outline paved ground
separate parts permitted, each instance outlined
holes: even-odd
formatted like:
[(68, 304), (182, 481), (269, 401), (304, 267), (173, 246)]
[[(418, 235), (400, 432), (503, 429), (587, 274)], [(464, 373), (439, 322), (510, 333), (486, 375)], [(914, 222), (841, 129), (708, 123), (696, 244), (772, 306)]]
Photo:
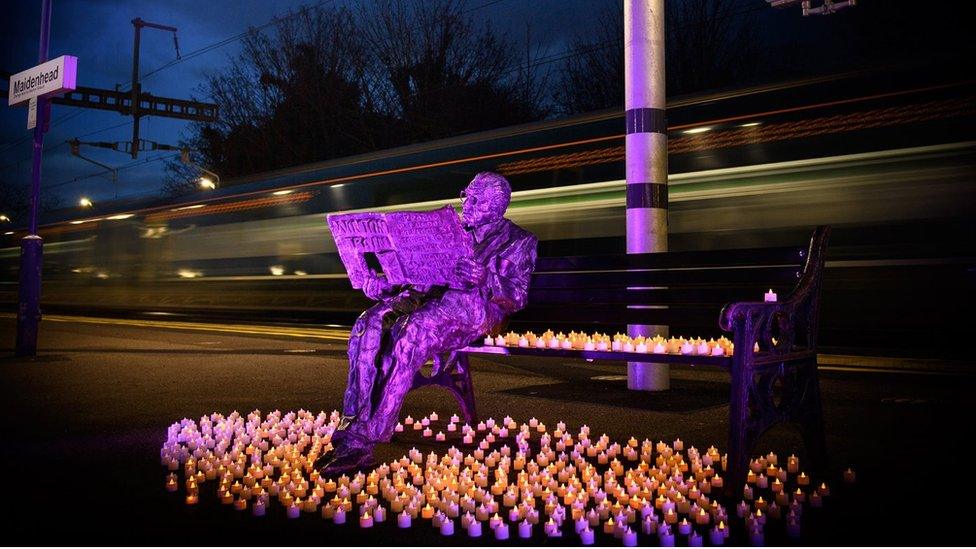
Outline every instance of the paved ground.
[[(14, 320), (0, 317), (0, 380), (4, 426), (0, 465), (9, 495), (2, 500), (5, 530), (25, 544), (222, 544), (328, 545), (346, 543), (437, 544), (434, 534), (415, 528), (407, 533), (378, 527), (364, 536), (351, 527), (334, 527), (317, 517), (258, 520), (216, 506), (185, 507), (177, 496), (165, 492), (158, 453), (168, 425), (177, 420), (215, 412), (338, 408), (345, 383), (344, 342), (293, 329), (207, 331), (136, 325), (45, 320), (42, 327), (41, 353), (35, 360), (13, 359)], [(967, 512), (971, 397), (976, 378), (970, 376), (828, 370), (821, 377), (836, 492), (810, 542), (829, 544), (908, 544), (969, 543), (972, 537), (962, 535)], [(698, 447), (725, 446), (728, 383), (722, 372), (675, 367), (672, 391), (655, 395), (626, 392), (621, 365), (554, 360), (473, 360), (473, 365), (479, 412), (484, 416), (538, 417), (551, 424), (561, 419), (573, 427), (585, 423), (622, 441), (629, 437), (671, 440), (678, 436)], [(409, 394), (402, 414), (454, 413), (454, 400), (435, 388)], [(761, 446), (783, 455), (803, 453), (799, 438), (785, 426), (769, 433)], [(839, 473), (849, 465), (857, 468), (859, 481), (853, 488), (841, 487)], [(403, 454), (404, 443), (384, 446), (377, 457), (390, 460)], [(450, 543), (467, 544), (465, 536), (456, 536)]]

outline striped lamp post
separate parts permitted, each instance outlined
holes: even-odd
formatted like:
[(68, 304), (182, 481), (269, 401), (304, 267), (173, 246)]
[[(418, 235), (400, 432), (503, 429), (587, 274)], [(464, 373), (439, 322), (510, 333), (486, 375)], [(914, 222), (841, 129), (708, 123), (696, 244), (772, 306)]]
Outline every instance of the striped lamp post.
[[(626, 233), (627, 253), (667, 252), (668, 233), (667, 140), (665, 101), (664, 0), (624, 0), (624, 43), (626, 134)], [(628, 366), (628, 388), (635, 390), (665, 390), (669, 388), (669, 366), (664, 364), (630, 362)], [(667, 326), (628, 325), (628, 331), (631, 336), (641, 335), (652, 336), (658, 333), (667, 335)]]

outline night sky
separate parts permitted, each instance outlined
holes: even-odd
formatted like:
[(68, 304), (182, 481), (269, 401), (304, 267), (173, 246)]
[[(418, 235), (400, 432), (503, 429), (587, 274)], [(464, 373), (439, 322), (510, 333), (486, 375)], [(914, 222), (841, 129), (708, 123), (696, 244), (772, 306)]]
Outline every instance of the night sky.
[[(50, 58), (66, 54), (78, 56), (79, 86), (127, 89), (131, 74), (133, 28), (130, 21), (135, 18), (177, 27), (181, 51), (184, 55), (245, 31), (314, 1), (284, 0), (273, 2), (249, 0), (168, 1), (54, 0)], [(890, 54), (892, 48), (879, 43), (891, 39), (922, 52), (933, 45), (925, 36), (952, 36), (952, 29), (940, 33), (931, 11), (904, 11), (901, 0), (879, 2), (863, 1), (856, 9), (826, 17), (801, 17), (799, 9), (779, 10), (768, 8), (763, 0), (740, 0), (744, 9), (756, 8), (755, 19), (770, 50), (761, 61), (818, 72), (845, 56), (858, 55), (857, 43), (873, 51)], [(54, 106), (51, 131), (46, 135), (42, 186), (69, 205), (85, 194), (98, 201), (112, 198), (117, 193), (107, 177), (85, 177), (102, 169), (72, 156), (64, 141), (76, 136), (86, 140), (118, 141), (131, 139), (131, 119), (112, 112)], [(594, 13), (620, 0), (467, 0), (471, 14), (516, 37), (524, 36), (526, 22), (531, 25), (534, 42), (550, 54), (567, 50), (577, 36), (585, 38), (593, 28)], [(15, 73), (37, 64), (40, 0), (8, 2), (0, 31), (0, 70)], [(208, 75), (226, 65), (239, 48), (240, 41), (233, 42), (177, 64), (143, 80), (143, 89), (156, 95), (179, 98), (195, 96)], [(26, 128), (26, 109), (0, 107), (0, 180), (26, 186), (30, 176), (31, 139)], [(162, 160), (120, 171), (117, 194), (121, 197), (159, 192), (164, 176)], [(171, 33), (144, 28), (142, 36), (140, 73), (144, 74), (176, 58)], [(171, 119), (147, 117), (142, 119), (141, 138), (175, 145), (190, 123)], [(130, 156), (114, 151), (84, 148), (83, 153), (111, 166), (123, 166), (132, 163)], [(355, 7), (354, 0), (336, 0), (335, 4)], [(140, 153), (143, 162), (163, 153)], [(795, 49), (778, 51), (780, 45)]]

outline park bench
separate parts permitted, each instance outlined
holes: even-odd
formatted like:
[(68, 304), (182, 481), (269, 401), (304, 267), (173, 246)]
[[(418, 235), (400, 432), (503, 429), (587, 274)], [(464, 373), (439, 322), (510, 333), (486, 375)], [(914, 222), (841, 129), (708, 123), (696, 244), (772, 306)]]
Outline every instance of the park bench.
[[(609, 332), (624, 328), (626, 324), (670, 326), (670, 333), (708, 337), (701, 330), (716, 326), (730, 334), (735, 348), (732, 356), (705, 356), (472, 345), (443, 356), (435, 357), (431, 375), (417, 374), (412, 388), (435, 385), (448, 389), (457, 399), (467, 422), (473, 424), (477, 419), (468, 359), (472, 354), (570, 358), (715, 366), (726, 369), (731, 377), (727, 474), (731, 481), (729, 486), (741, 488), (755, 444), (765, 431), (780, 423), (797, 423), (814, 466), (824, 465), (825, 444), (817, 368), (817, 338), (822, 272), (830, 228), (817, 227), (807, 246), (701, 251), (538, 258), (531, 282), (528, 307), (510, 318), (510, 326)], [(773, 303), (759, 300), (767, 288), (776, 289), (779, 299)]]

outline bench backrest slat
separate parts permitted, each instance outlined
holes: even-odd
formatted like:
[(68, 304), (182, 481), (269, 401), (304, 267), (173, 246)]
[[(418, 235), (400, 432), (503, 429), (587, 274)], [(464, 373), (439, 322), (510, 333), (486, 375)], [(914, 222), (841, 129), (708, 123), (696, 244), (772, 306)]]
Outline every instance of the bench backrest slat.
[(636, 254), (595, 255), (559, 257), (541, 257), (537, 259), (535, 271), (541, 273), (590, 270), (601, 271), (635, 268), (656, 269), (710, 267), (731, 267), (757, 265), (801, 265), (805, 259), (806, 247), (786, 247), (754, 248), (706, 251), (690, 251)]
[[(707, 287), (670, 287), (646, 289), (606, 288), (592, 288), (584, 292), (574, 289), (548, 288), (531, 288), (529, 294), (530, 306), (559, 305), (588, 306), (592, 304), (693, 306), (721, 306), (732, 301), (753, 300), (757, 299), (757, 283), (752, 282), (748, 284)], [(786, 285), (773, 285), (776, 291), (788, 289)]]
[(678, 268), (643, 270), (613, 270), (577, 272), (561, 272), (555, 273), (537, 272), (533, 274), (530, 287), (536, 289), (554, 288), (582, 290), (600, 288), (611, 289), (615, 288), (667, 286), (672, 287), (707, 286), (712, 287), (733, 285), (752, 284), (758, 288), (764, 285), (794, 285), (799, 278), (800, 270), (797, 265), (782, 266), (691, 268)]
[(604, 324), (612, 326), (624, 324), (650, 324), (692, 326), (716, 325), (719, 306), (689, 307), (629, 308), (618, 305), (589, 305), (584, 307), (548, 306), (541, 305), (528, 308), (513, 317), (513, 321), (537, 324), (583, 325)]

